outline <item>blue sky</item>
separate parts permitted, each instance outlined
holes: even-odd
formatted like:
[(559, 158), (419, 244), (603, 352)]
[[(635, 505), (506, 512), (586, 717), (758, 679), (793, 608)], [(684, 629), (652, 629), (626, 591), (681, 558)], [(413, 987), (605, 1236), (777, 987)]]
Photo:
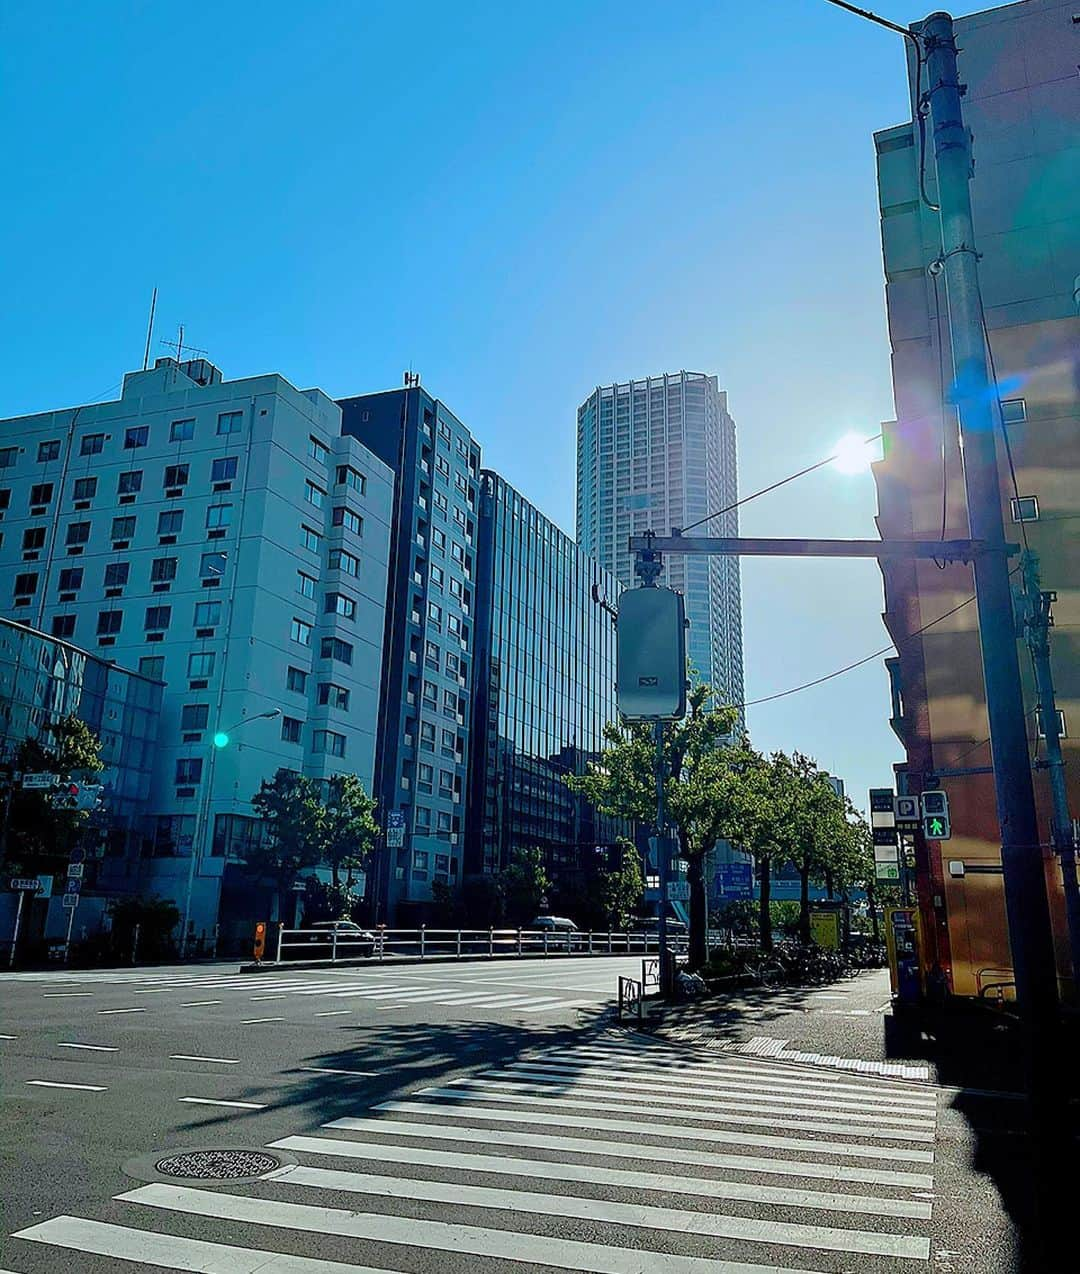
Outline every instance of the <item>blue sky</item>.
[[(141, 362), (150, 289), (159, 287), (157, 337), (174, 336), (177, 325), (231, 377), (274, 371), (337, 395), (394, 386), (411, 365), (484, 444), (484, 459), (572, 532), (575, 408), (595, 384), (681, 367), (718, 373), (739, 427), (741, 490), (748, 492), (824, 456), (844, 432), (875, 433), (892, 412), (871, 131), (907, 118), (903, 40), (817, 0), (509, 4), (329, 3), (192, 6), (6, 2), (0, 15), (0, 69), (7, 197), (0, 208), (7, 304), (0, 313), (4, 365), (0, 417), (106, 397)], [(743, 563), (747, 693), (754, 699), (819, 676), (886, 644), (876, 564), (753, 560)], [(887, 785), (900, 750), (888, 727), (887, 677), (878, 660), (825, 686), (750, 710), (756, 745), (804, 749), (845, 780), (860, 805), (869, 785)], [(873, 481), (826, 471), (747, 506), (742, 524), (747, 534), (873, 536)], [(903, 0), (880, 0), (886, 16), (907, 23), (929, 11)]]

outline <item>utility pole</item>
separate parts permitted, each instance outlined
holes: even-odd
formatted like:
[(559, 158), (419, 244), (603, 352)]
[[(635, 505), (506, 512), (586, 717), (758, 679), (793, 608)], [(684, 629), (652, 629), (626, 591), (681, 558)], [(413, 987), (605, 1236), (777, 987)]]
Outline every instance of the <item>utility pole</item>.
[(1050, 656), (1049, 630), (1053, 625), (1051, 606), (1058, 599), (1055, 591), (1041, 590), (1037, 558), (1033, 553), (1025, 553), (1023, 563), (1027, 611), (1024, 628), (1035, 675), (1042, 732), (1045, 737), (1046, 758), (1042, 765), (1047, 770), (1052, 798), (1052, 838), (1061, 866), (1075, 992), (1080, 990), (1080, 887), (1078, 883), (1074, 826), (1069, 809), (1059, 724)]
[(973, 170), (969, 135), (963, 119), (954, 27), (950, 14), (932, 13), (916, 31), (925, 55), (938, 187), (943, 263), (971, 538), (983, 542), (989, 550), (975, 557), (973, 566), (1002, 855), (1005, 900), (1018, 1006), (1026, 1038), (1027, 1086), (1033, 1130), (1047, 1145), (1063, 1122), (1057, 974), (1042, 850), (1040, 845), (1027, 736), (996, 451), (996, 389), (989, 377), (969, 184)]

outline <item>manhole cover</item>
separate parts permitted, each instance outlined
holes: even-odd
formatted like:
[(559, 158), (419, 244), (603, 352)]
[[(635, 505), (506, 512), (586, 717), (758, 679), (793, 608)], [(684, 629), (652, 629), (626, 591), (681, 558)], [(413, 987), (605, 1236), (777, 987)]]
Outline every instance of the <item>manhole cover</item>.
[(226, 1151), (198, 1151), (178, 1154), (159, 1160), (156, 1164), (157, 1171), (172, 1177), (185, 1178), (227, 1180), (260, 1176), (281, 1166), (280, 1161), (273, 1156), (262, 1152), (230, 1150)]

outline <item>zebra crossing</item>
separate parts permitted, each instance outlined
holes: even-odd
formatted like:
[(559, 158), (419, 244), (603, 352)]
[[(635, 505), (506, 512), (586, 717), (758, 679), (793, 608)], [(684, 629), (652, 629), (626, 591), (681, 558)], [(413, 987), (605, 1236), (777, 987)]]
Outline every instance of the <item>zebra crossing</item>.
[[(246, 975), (231, 973), (211, 974), (104, 971), (58, 975), (54, 973), (15, 975), (20, 981), (41, 981), (59, 989), (43, 992), (49, 999), (90, 998), (89, 985), (130, 988), (134, 997), (151, 997), (179, 993), (247, 994), (250, 1001), (287, 1000), (293, 997), (326, 997), (344, 1002), (358, 1001), (386, 1011), (421, 1004), (477, 1010), (508, 1010), (539, 1014), (597, 1005), (597, 999), (573, 998), (552, 991), (546, 981), (526, 990), (512, 991), (502, 984), (484, 989), (471, 979), (471, 985), (452, 985), (449, 976), (445, 980), (400, 973), (389, 974), (365, 970), (362, 977), (347, 973)], [(184, 1002), (180, 1007), (202, 1007), (223, 1002), (218, 1000)]]
[(198, 1270), (221, 1274), (367, 1274), (437, 1269), (452, 1274), (513, 1270), (595, 1271), (601, 1274), (880, 1274), (929, 1270), (937, 1095), (925, 1087), (815, 1071), (760, 1058), (690, 1059), (667, 1046), (611, 1035), (570, 1046), (537, 1050), (512, 1063), (409, 1092), (268, 1143), (286, 1161), (264, 1176), (243, 1182), (154, 1180), (116, 1194), (101, 1216), (61, 1215), (25, 1227), (12, 1236), (11, 1261), (46, 1252), (47, 1266), (103, 1273), (117, 1259), (148, 1269)]

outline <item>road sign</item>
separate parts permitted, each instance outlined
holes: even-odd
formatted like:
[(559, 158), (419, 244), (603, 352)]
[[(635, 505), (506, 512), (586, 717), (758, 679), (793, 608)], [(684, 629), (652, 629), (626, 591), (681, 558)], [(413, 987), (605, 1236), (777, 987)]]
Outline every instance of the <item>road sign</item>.
[(74, 909), (79, 905), (79, 893), (68, 893), (63, 896), (62, 904), (65, 909)]
[(686, 624), (682, 595), (666, 587), (627, 588), (621, 595), (616, 626), (616, 694), (618, 710), (625, 720), (680, 720), (686, 713)]
[(668, 901), (689, 901), (690, 897), (690, 885), (688, 881), (669, 881), (667, 885)]
[(937, 790), (923, 793), (922, 798), (922, 817), (924, 838), (936, 840), (951, 839), (951, 824), (947, 794), (943, 791)]
[(72, 849), (69, 854), (69, 864), (77, 864), (85, 861), (86, 852), (84, 848), (78, 847)]
[(65, 894), (71, 894), (80, 893), (83, 882), (80, 878), (71, 878), (66, 881)]
[(726, 899), (750, 899), (753, 895), (752, 865), (747, 862), (734, 862), (718, 865), (715, 874), (716, 892)]
[(19, 878), (15, 877), (10, 879), (10, 888), (15, 891), (22, 891), (35, 893), (41, 890), (41, 882), (37, 877), (29, 878)]
[(894, 801), (894, 814), (897, 825), (905, 825), (913, 828), (918, 826), (921, 817), (919, 796), (895, 796)]
[(85, 866), (82, 862), (73, 862), (68, 865), (67, 871), (68, 877), (74, 879), (83, 877)]
[(388, 848), (403, 848), (406, 821), (404, 811), (388, 811), (386, 822), (386, 844)]
[(53, 875), (49, 874), (38, 875), (38, 880), (40, 884), (40, 888), (37, 897), (46, 899), (50, 898), (52, 894), (54, 879)]
[(869, 789), (869, 806), (871, 814), (885, 812), (892, 813), (894, 808), (894, 793), (891, 789)]
[(876, 846), (896, 846), (898, 834), (895, 826), (889, 827), (872, 827), (873, 844)]
[(58, 775), (41, 771), (36, 773), (24, 773), (22, 777), (22, 786), (24, 790), (40, 790), (52, 788), (58, 781)]

